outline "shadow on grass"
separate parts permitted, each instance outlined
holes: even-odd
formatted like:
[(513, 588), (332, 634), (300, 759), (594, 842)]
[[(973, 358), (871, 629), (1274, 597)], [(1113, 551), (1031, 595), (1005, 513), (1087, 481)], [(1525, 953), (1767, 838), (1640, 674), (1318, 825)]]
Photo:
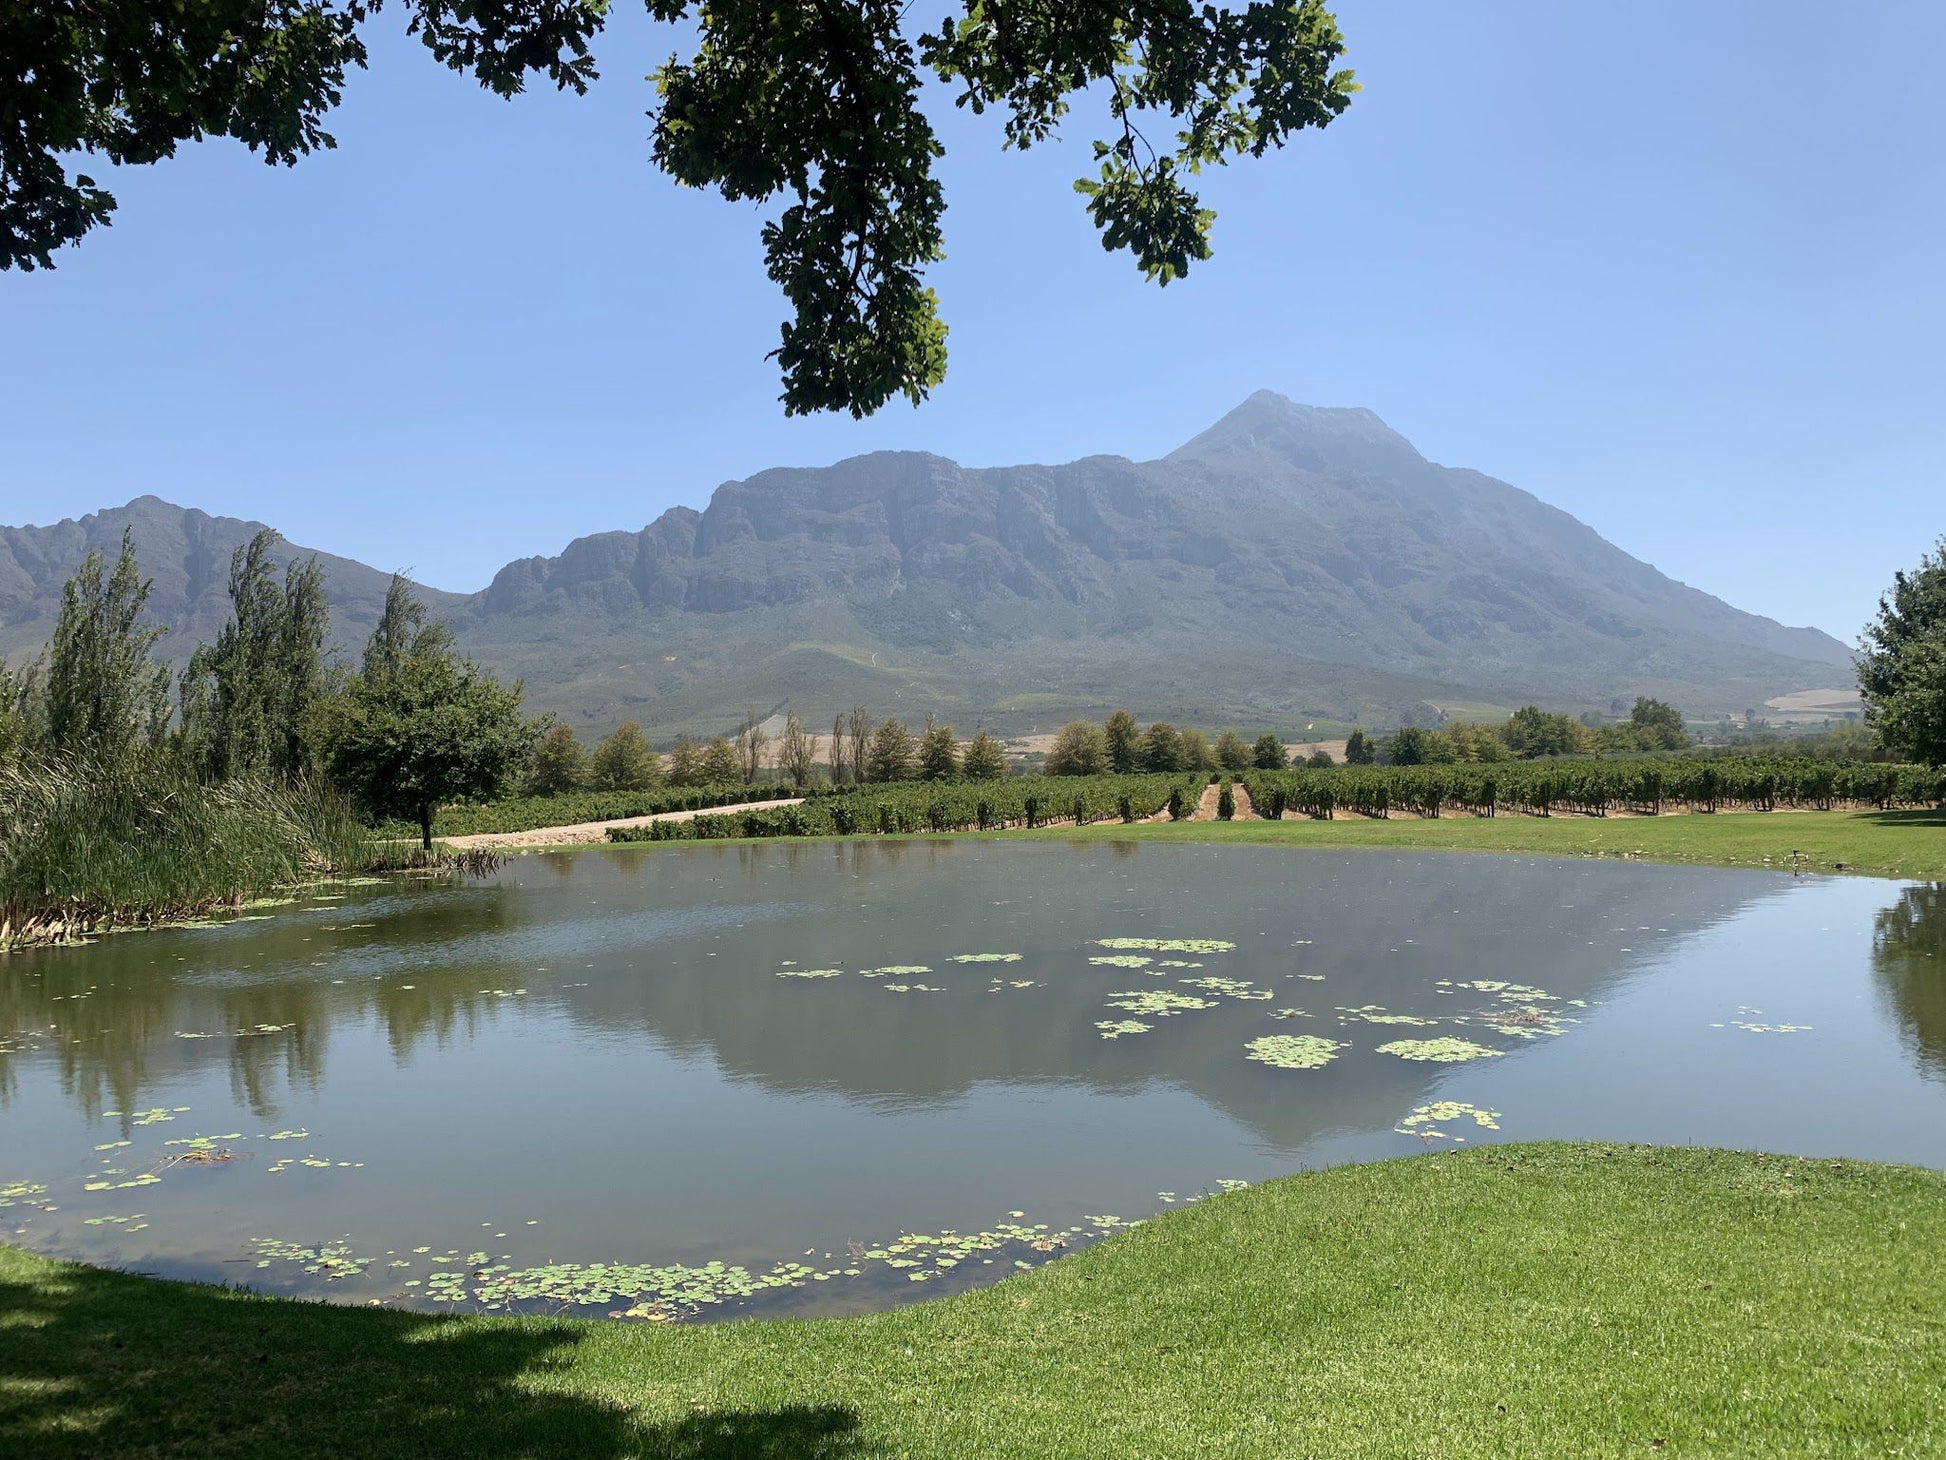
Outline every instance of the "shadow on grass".
[(1946, 827), (1946, 808), (1934, 808), (1930, 809), (1910, 808), (1895, 810), (1880, 810), (1861, 813), (1860, 819), (1872, 823), (1889, 826), (1927, 826)]
[(263, 1299), (232, 1290), (167, 1283), (72, 1265), (22, 1271), (17, 1263), (0, 1269), (0, 1454), (12, 1460), (122, 1456), (378, 1456), (553, 1457), (598, 1460), (627, 1456), (724, 1460), (870, 1460), (854, 1411), (833, 1405), (697, 1411), (676, 1421), (641, 1420), (621, 1402), (575, 1392), (574, 1353), (595, 1331), (585, 1322), (467, 1322), (418, 1314)]

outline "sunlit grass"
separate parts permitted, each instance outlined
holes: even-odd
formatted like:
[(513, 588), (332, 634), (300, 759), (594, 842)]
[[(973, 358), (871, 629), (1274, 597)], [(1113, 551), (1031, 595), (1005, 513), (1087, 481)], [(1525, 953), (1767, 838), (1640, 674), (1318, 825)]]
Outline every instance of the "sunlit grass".
[(1799, 869), (1815, 871), (1847, 870), (1877, 875), (1946, 878), (1946, 812), (1821, 811), (1733, 812), (1636, 817), (1447, 816), (1434, 819), (1402, 814), (1385, 819), (1361, 819), (1151, 823), (1055, 828), (1007, 835), (1095, 839), (1507, 852), (1560, 856), (1581, 855), (1791, 869), (1795, 851)]

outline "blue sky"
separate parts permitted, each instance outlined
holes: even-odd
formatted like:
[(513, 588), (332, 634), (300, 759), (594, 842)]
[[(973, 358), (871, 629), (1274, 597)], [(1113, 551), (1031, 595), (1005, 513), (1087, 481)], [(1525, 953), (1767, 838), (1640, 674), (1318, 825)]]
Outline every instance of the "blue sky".
[(44, 272), (0, 276), (0, 523), (47, 522), (147, 493), (277, 525), (296, 541), (471, 590), (504, 562), (705, 500), (721, 480), (883, 448), (927, 448), (974, 465), (1165, 453), (1263, 386), (1311, 403), (1371, 406), (1435, 460), (1489, 471), (1559, 505), (1665, 571), (1751, 609), (1853, 638), (1887, 580), (1946, 532), (1946, 186), (1946, 8), (1930, 4), (1356, 4), (1339, 9), (1364, 90), (1344, 118), (1274, 157), (1211, 178), (1217, 257), (1165, 291), (1101, 248), (1069, 183), (1087, 168), (1091, 117), (1077, 113), (1063, 142), (1022, 155), (999, 151), (995, 119), (945, 113), (948, 259), (934, 274), (951, 330), (951, 377), (925, 407), (890, 406), (873, 420), (783, 418), (771, 362), (781, 305), (761, 271), (756, 211), (676, 188), (647, 164), (645, 72), (673, 46), (624, 3), (600, 50), (603, 82), (584, 100), (538, 93), (504, 104), (437, 66), (387, 11), (372, 28), (376, 64), (353, 80), (333, 124), (340, 150), (273, 170), (226, 141), (114, 177), (119, 220)]

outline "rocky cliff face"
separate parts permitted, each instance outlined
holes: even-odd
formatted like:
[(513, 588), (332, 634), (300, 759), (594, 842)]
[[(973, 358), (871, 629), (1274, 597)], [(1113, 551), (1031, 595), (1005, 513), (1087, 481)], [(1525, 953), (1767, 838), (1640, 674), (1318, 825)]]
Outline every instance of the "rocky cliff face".
[[(811, 714), (858, 701), (1012, 722), (1129, 699), (1140, 712), (1200, 719), (1383, 713), (1427, 699), (1592, 703), (1656, 692), (1694, 709), (1740, 708), (1776, 693), (1845, 680), (1850, 651), (1827, 635), (1747, 614), (1660, 574), (1531, 494), (1475, 472), (1432, 464), (1370, 411), (1309, 408), (1263, 391), (1160, 462), (1097, 456), (1068, 464), (971, 470), (927, 453), (876, 453), (820, 469), (778, 469), (718, 488), (703, 511), (675, 507), (644, 528), (579, 538), (557, 556), (516, 559), (471, 599), (442, 601), (469, 646), (500, 667), (525, 674), (539, 700), (600, 723), (628, 715), (685, 724), (790, 699)], [(136, 521), (159, 610), (196, 635), (219, 623), (228, 552), (252, 527), (146, 500), (73, 524), (0, 533), (0, 616), (15, 643), (46, 618), (60, 579), (90, 542), (112, 546), (124, 519)], [(355, 634), (382, 598), (383, 575), (332, 560), (334, 591)]]

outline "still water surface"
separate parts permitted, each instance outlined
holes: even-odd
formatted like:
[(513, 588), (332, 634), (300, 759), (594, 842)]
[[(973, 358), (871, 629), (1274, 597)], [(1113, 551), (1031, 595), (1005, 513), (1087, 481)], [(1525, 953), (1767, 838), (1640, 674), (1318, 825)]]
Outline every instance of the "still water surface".
[[(871, 1309), (989, 1281), (1236, 1181), (1467, 1142), (1565, 1137), (1724, 1145), (1946, 1165), (1946, 889), (1882, 881), (1570, 861), (1237, 847), (926, 841), (599, 849), (518, 859), (483, 883), (355, 888), (254, 919), (15, 956), (0, 965), (0, 1235), (49, 1254), (347, 1300), (665, 1317)], [(1114, 939), (1234, 943), (1231, 949), (1102, 946)], [(1312, 1069), (1253, 1060), (1253, 1050), (1330, 1058)]]

